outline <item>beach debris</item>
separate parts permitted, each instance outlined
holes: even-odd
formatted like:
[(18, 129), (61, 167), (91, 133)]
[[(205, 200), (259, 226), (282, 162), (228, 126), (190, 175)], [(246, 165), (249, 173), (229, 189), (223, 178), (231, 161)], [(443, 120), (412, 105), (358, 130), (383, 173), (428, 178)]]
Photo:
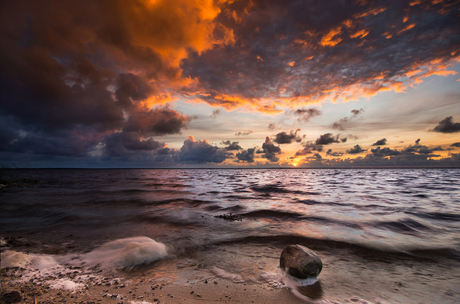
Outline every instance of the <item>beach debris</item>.
[(215, 218), (219, 218), (223, 219), (227, 221), (242, 221), (242, 216), (237, 214), (233, 215), (235, 214), (229, 213), (231, 214), (226, 214), (214, 216)]
[(287, 246), (282, 252), (280, 258), (280, 268), (293, 277), (301, 280), (314, 279), (316, 282), (316, 278), (320, 273), (322, 269), (322, 263), (321, 259), (317, 256), (315, 252), (301, 245), (296, 244)]

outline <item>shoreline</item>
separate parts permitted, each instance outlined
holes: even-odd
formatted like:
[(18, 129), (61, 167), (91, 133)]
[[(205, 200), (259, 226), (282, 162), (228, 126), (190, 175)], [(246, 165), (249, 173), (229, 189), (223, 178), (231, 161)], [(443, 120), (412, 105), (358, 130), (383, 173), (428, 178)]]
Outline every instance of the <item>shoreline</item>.
[[(119, 283), (110, 282), (93, 285), (87, 285), (83, 288), (76, 290), (54, 289), (45, 284), (40, 284), (29, 282), (19, 282), (7, 274), (20, 275), (21, 269), (2, 269), (1, 278), (2, 283), (1, 290), (2, 297), (11, 292), (16, 291), (21, 295), (22, 300), (16, 303), (48, 304), (53, 303), (77, 303), (81, 304), (100, 303), (146, 304), (169, 303), (184, 303), (262, 303), (266, 304), (285, 303), (306, 303), (298, 298), (287, 288), (271, 288), (258, 284), (235, 283), (219, 278), (192, 283), (186, 285), (168, 284), (157, 284), (151, 279), (141, 279), (135, 283), (130, 280), (114, 281)], [(0, 303), (9, 303), (1, 300)]]

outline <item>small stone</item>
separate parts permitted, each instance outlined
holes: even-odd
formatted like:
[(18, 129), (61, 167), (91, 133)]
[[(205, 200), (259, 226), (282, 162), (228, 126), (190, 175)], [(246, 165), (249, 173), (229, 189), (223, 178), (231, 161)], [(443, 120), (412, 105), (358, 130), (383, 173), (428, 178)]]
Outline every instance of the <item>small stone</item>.
[(311, 250), (303, 246), (296, 244), (298, 245), (289, 245), (282, 251), (280, 259), (280, 268), (288, 272), (292, 276), (299, 279), (305, 279), (316, 278), (320, 273), (322, 269), (322, 262), (320, 258)]

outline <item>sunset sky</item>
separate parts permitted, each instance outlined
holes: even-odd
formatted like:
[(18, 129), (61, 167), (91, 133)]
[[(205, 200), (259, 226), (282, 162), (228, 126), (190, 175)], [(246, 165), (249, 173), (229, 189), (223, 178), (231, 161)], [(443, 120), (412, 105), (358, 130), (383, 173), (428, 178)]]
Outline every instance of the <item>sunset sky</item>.
[(0, 9), (1, 38), (0, 165), (31, 168), (40, 167), (134, 167), (138, 168), (235, 167), (460, 166), (460, 0), (403, 0), (399, 1), (359, 0), (342, 1), (208, 0), (164, 0), (22, 1), (2, 1)]

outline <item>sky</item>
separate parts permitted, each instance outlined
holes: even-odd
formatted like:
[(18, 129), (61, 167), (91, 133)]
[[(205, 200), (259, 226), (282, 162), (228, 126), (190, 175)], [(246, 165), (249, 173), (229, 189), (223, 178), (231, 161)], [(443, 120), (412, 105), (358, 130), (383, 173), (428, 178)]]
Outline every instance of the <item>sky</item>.
[(41, 168), (294, 168), (387, 167), (460, 167), (460, 0), (412, 0), (390, 1), (368, 0), (139, 0), (1, 1), (0, 8), (1, 45), (0, 52), (0, 165), (6, 167)]

